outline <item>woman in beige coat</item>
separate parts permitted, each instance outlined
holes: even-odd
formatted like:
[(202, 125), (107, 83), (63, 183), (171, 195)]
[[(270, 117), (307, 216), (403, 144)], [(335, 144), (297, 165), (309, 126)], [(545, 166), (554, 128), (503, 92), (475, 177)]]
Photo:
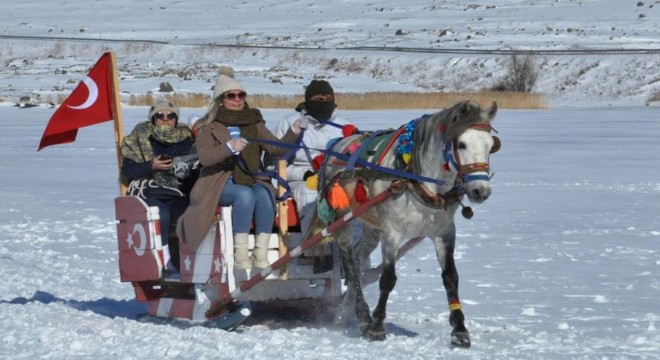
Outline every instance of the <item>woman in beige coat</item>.
[[(234, 235), (235, 268), (244, 269), (255, 267), (264, 268), (268, 266), (267, 249), (275, 216), (274, 189), (268, 178), (258, 178), (253, 175), (260, 171), (262, 150), (271, 155), (281, 155), (287, 152), (288, 148), (247, 140), (258, 139), (295, 143), (301, 130), (307, 127), (305, 120), (294, 123), (285, 135), (279, 140), (267, 127), (259, 110), (250, 108), (245, 101), (247, 95), (243, 86), (233, 78), (220, 74), (214, 89), (214, 101), (203, 119), (196, 138), (196, 148), (202, 168), (199, 177), (190, 194), (190, 205), (180, 219), (177, 232), (181, 240), (193, 249), (197, 248), (212, 225), (216, 207), (232, 205), (232, 224)], [(248, 257), (248, 235), (251, 221), (254, 221), (256, 240), (252, 258)]]

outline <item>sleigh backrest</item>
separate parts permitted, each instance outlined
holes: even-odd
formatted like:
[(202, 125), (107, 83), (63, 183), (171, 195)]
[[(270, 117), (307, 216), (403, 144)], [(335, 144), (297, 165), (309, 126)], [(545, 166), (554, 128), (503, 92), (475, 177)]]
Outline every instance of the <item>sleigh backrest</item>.
[(160, 220), (158, 207), (150, 207), (140, 198), (133, 196), (120, 196), (115, 199), (115, 206), (117, 226), (117, 237), (118, 245), (120, 278), (122, 282), (135, 281), (155, 280), (162, 277), (162, 248), (160, 232)]

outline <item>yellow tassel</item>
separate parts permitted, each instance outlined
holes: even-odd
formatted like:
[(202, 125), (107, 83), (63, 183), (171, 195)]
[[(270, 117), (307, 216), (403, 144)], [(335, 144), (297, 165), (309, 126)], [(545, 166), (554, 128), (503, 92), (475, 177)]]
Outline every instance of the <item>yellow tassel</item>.
[(350, 205), (350, 201), (346, 192), (338, 183), (334, 183), (334, 184), (328, 195), (328, 200), (329, 204), (333, 209), (338, 210), (347, 209)]
[(311, 190), (317, 191), (318, 185), (318, 174), (315, 174), (315, 175), (308, 177), (306, 181), (306, 187)]
[(407, 164), (409, 163), (411, 158), (411, 154), (407, 153), (403, 153), (405, 154), (402, 154), (402, 158), (404, 163)]

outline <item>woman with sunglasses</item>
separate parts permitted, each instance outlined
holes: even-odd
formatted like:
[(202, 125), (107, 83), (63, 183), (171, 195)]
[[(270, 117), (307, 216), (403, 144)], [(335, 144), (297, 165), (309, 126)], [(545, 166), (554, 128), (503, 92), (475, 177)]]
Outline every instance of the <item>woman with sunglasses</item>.
[(131, 133), (123, 139), (121, 147), (123, 158), (121, 170), (122, 181), (128, 184), (127, 195), (138, 196), (148, 204), (159, 208), (164, 261), (164, 274), (168, 276), (178, 271), (179, 263), (179, 243), (169, 243), (170, 227), (185, 210), (189, 202), (187, 196), (196, 178), (193, 170), (195, 158), (190, 156), (194, 141), (190, 128), (185, 124), (179, 124), (179, 107), (162, 99), (149, 108), (148, 120), (137, 124)]
[[(191, 203), (179, 222), (177, 230), (180, 239), (193, 249), (197, 248), (211, 227), (217, 205), (232, 206), (232, 222), (234, 241), (234, 267), (238, 269), (263, 268), (270, 266), (267, 257), (268, 246), (275, 216), (274, 188), (267, 177), (262, 177), (257, 175), (262, 169), (261, 156), (263, 152), (273, 155), (281, 155), (287, 152), (287, 148), (265, 143), (258, 140), (279, 141), (294, 144), (302, 128), (306, 128), (306, 121), (295, 122), (279, 140), (266, 126), (260, 110), (249, 107), (246, 101), (247, 94), (242, 84), (230, 76), (220, 74), (214, 89), (214, 99), (196, 135), (196, 148), (202, 168), (200, 172), (200, 176), (191, 193)], [(252, 257), (248, 256), (248, 237), (251, 222), (254, 222), (256, 239)]]

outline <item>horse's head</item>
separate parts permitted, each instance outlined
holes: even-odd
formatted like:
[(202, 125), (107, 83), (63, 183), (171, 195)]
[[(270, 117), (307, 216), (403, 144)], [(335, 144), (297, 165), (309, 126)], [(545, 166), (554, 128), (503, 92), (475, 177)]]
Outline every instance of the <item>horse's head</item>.
[(482, 203), (489, 197), (492, 191), (489, 183), (490, 175), (490, 154), (499, 150), (500, 144), (499, 138), (491, 134), (492, 129), (491, 124), (497, 110), (497, 105), (494, 101), (492, 106), (484, 110), (478, 105), (469, 101), (460, 103), (449, 109), (446, 125), (446, 129), (441, 129), (444, 134), (445, 144), (443, 148), (443, 155), (448, 166), (458, 173), (457, 179), (463, 191), (472, 203)]

